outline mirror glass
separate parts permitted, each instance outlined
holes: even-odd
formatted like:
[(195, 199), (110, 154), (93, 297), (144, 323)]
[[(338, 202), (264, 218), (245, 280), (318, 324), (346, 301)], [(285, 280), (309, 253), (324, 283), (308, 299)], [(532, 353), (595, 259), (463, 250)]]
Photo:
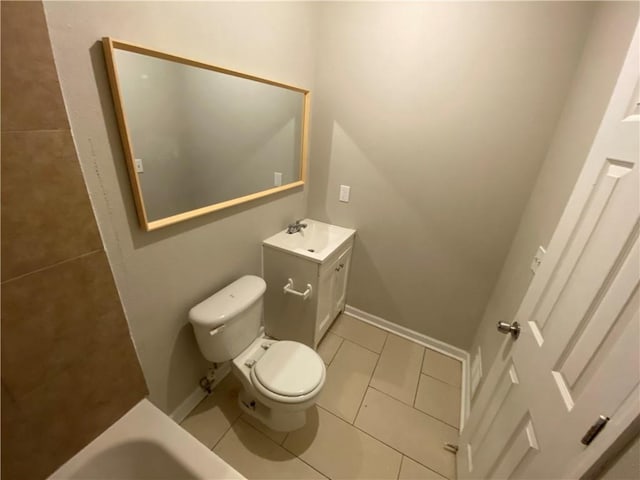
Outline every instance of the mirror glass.
[(248, 75), (106, 39), (105, 50), (110, 71), (115, 103), (141, 226), (147, 231), (303, 184), (308, 91)]

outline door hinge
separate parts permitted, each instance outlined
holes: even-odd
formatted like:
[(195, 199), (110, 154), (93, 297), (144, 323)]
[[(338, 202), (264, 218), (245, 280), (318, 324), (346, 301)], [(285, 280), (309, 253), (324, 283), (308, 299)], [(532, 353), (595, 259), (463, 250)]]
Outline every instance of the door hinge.
[(581, 440), (581, 443), (585, 445), (589, 445), (604, 428), (610, 419), (611, 418), (601, 415), (596, 421), (588, 430)]
[(458, 445), (457, 445), (450, 443), (445, 443), (444, 446), (445, 450), (447, 450), (455, 454), (456, 453), (457, 453), (459, 449)]

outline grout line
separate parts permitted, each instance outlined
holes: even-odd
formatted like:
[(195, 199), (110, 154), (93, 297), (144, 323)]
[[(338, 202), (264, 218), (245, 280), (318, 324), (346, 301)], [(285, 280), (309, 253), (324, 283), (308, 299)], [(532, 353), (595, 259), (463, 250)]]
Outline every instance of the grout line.
[(270, 442), (278, 446), (309, 467), (323, 476), (329, 478), (328, 476), (319, 470), (308, 463), (293, 452), (284, 447), (284, 443), (290, 432), (287, 432), (282, 443), (278, 443), (266, 434), (242, 418), (242, 415), (238, 418), (241, 419), (244, 424), (247, 425), (254, 430), (264, 437)]
[(19, 133), (17, 134), (31, 133), (48, 132), (46, 133), (61, 132), (70, 132), (72, 128), (68, 127), (66, 128), (61, 128), (27, 129), (18, 129), (14, 130), (10, 129), (8, 130), (2, 129), (1, 134), (12, 134)]
[(210, 450), (213, 451), (222, 440), (229, 432), (235, 424), (239, 421), (242, 416), (242, 412), (234, 421), (230, 423), (229, 427), (225, 430), (224, 434), (220, 436), (220, 437), (211, 448)]
[(338, 346), (335, 351), (327, 365), (328, 368), (332, 363), (336, 356), (339, 349), (340, 349), (343, 344), (345, 339), (344, 338), (337, 335), (336, 336), (338, 339), (339, 337), (339, 342)]
[(317, 468), (312, 465), (297, 455), (296, 455), (283, 447), (282, 448), (286, 451), (291, 454), (297, 459), (322, 476), (328, 479), (332, 479), (329, 475), (324, 473)]
[[(386, 334), (382, 347), (382, 349), (376, 361), (376, 363), (368, 380), (367, 389), (370, 388), (372, 379), (374, 375), (383, 353), (388, 337)], [(367, 390), (366, 392), (366, 388), (364, 394), (362, 397), (358, 408), (353, 420), (354, 421), (350, 423), (355, 426), (355, 422), (359, 414), (363, 404), (366, 396)]]
[(443, 383), (447, 385), (457, 389), (457, 390), (461, 390), (461, 386), (457, 386), (453, 384), (436, 377), (435, 377), (432, 375), (422, 372), (421, 373), (421, 374), (427, 376), (436, 380), (441, 383)]
[[(387, 447), (396, 452), (402, 456), (409, 458), (425, 468), (440, 475), (445, 478), (449, 478), (430, 467), (429, 467), (418, 460), (390, 445), (382, 440), (374, 436), (370, 433), (356, 425), (348, 422), (334, 413), (316, 404), (317, 408), (324, 410), (327, 413), (339, 420), (351, 426), (359, 431), (365, 435)], [(401, 463), (402, 465), (402, 458)]]
[[(342, 339), (342, 342), (349, 341), (349, 342), (377, 355), (381, 355), (381, 352), (377, 352), (366, 346), (362, 345), (355, 340), (346, 337), (338, 334), (334, 332), (330, 332)], [(389, 332), (382, 331), (385, 333), (385, 343), (388, 336)], [(384, 348), (384, 344), (383, 342), (383, 346)], [(373, 327), (376, 328), (378, 327)]]
[[(284, 440), (283, 442), (280, 446), (284, 450), (292, 455), (297, 459), (306, 465), (310, 468), (329, 480), (331, 477), (327, 474), (326, 474), (303, 459), (298, 455), (288, 449), (284, 446)], [(288, 436), (291, 432), (287, 432), (287, 434), (285, 437), (285, 441)], [(306, 427), (306, 422), (305, 425)]]
[[(391, 332), (383, 329), (369, 323), (363, 321), (348, 314), (343, 312), (342, 314), (338, 316), (332, 325), (327, 331), (345, 340), (349, 340), (353, 343), (379, 355), (382, 353), (382, 349), (379, 353), (359, 343), (355, 340), (351, 339), (339, 334), (333, 330), (333, 327), (340, 316), (345, 315), (359, 323), (372, 328), (380, 331), (385, 334), (385, 340), (382, 347), (383, 349), (389, 334), (394, 334)], [(407, 339), (415, 343), (417, 343), (413, 340)]]
[(414, 398), (412, 403), (412, 407), (416, 409), (415, 404), (417, 399), (417, 395), (419, 388), (419, 387), (421, 380), (421, 375), (423, 375), (422, 368), (422, 367), (426, 353), (426, 348), (427, 347), (423, 348), (422, 356), (422, 360), (420, 364), (420, 370), (418, 376), (418, 380), (414, 394)]
[(104, 247), (96, 250), (89, 251), (74, 257), (65, 259), (55, 263), (37, 269), (26, 273), (21, 274), (15, 277), (2, 281), (0, 285), (5, 285), (11, 282), (19, 280), (30, 275), (42, 272), (49, 269), (54, 268), (73, 261), (104, 251)]
[[(402, 458), (403, 462), (405, 457), (413, 461), (422, 467), (436, 474), (444, 479), (448, 479), (450, 478), (438, 472), (432, 468), (413, 458), (408, 455), (404, 454), (403, 455), (403, 460)], [(454, 480), (457, 478), (455, 477), (454, 477), (450, 480)]]
[[(328, 363), (325, 364), (326, 368), (328, 369), (337, 354), (338, 351), (342, 345), (344, 341), (344, 338), (338, 335), (336, 335), (331, 332), (327, 331), (327, 334), (331, 333), (339, 339), (339, 344)], [(326, 334), (325, 336), (318, 346), (318, 349), (326, 337)]]
[(453, 426), (449, 424), (443, 420), (421, 410), (411, 406), (397, 399), (385, 392), (373, 386), (368, 387), (371, 388), (393, 400), (416, 411), (417, 412), (425, 415), (441, 423), (450, 428), (454, 428), (459, 436), (459, 428)]
[[(415, 399), (413, 408), (430, 416), (454, 428), (460, 433), (460, 428), (458, 424), (458, 426), (452, 425), (447, 422), (432, 415), (415, 406)], [(450, 387), (455, 388), (460, 392), (461, 388), (443, 381), (437, 378), (427, 374), (421, 373), (423, 375), (439, 382), (445, 385)], [(460, 397), (460, 403), (462, 403), (462, 399)], [(416, 393), (416, 400), (417, 398), (417, 391)]]
[(402, 454), (400, 465), (400, 467), (398, 471), (398, 476), (397, 474), (396, 480), (399, 480), (400, 478), (400, 474), (402, 470), (402, 468), (404, 461), (405, 456), (406, 455)]
[(348, 422), (336, 414), (322, 407), (316, 406), (341, 421), (348, 424), (362, 433), (382, 444), (395, 451), (401, 455), (405, 455), (401, 451), (379, 439), (356, 425)]
[[(265, 433), (260, 430), (255, 426), (248, 422), (246, 419), (242, 418), (245, 414), (244, 413), (240, 415), (239, 419), (246, 425), (250, 427), (266, 438), (273, 443), (277, 445), (282, 446), (282, 444), (277, 442)], [(251, 415), (247, 414), (245, 415), (249, 416)], [(286, 439), (286, 434), (285, 437)]]

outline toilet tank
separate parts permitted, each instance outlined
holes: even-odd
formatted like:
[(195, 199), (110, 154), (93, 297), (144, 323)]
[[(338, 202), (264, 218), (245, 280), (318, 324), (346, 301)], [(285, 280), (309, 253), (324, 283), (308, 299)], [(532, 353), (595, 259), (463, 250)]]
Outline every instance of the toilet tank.
[(189, 312), (189, 319), (193, 327), (199, 348), (206, 359), (212, 362), (223, 362), (233, 359), (255, 340), (259, 334), (261, 325), (263, 305), (263, 297), (266, 287), (266, 283), (262, 278), (251, 275), (247, 275), (240, 278), (193, 307)]

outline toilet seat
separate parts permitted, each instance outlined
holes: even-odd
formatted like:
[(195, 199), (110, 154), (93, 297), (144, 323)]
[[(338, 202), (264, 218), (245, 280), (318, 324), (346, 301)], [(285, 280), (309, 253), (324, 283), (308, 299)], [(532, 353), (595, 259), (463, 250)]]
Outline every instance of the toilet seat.
[(251, 369), (250, 375), (252, 383), (258, 392), (272, 400), (284, 403), (301, 403), (314, 396), (324, 384), (326, 373), (325, 365), (317, 353), (307, 346), (297, 342), (289, 341), (278, 341), (271, 344), (262, 356), (255, 363)]

